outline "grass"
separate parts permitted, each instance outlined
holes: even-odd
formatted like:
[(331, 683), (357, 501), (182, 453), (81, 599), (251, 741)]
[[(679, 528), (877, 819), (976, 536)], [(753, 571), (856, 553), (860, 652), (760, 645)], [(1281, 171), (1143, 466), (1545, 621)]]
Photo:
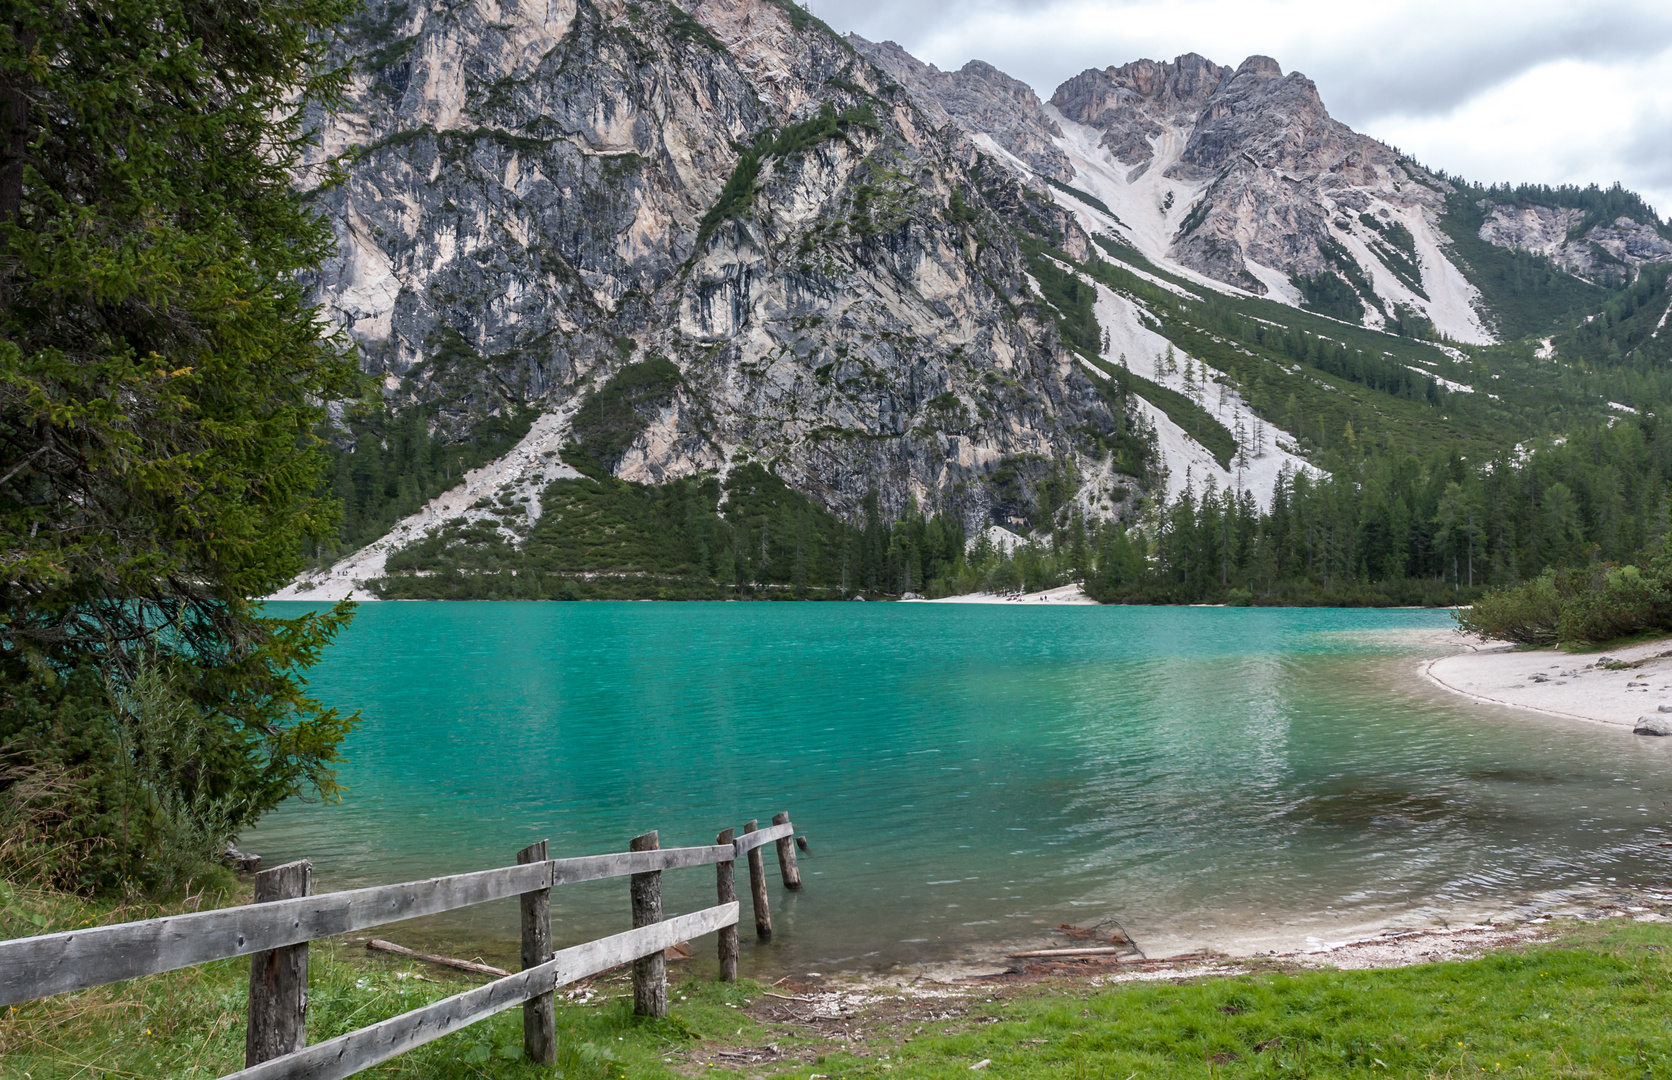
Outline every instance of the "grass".
[(1625, 648), (1630, 646), (1669, 639), (1668, 631), (1664, 628), (1655, 628), (1621, 636), (1597, 643), (1581, 642), (1565, 642), (1558, 645), (1558, 650), (1564, 653), (1579, 654), (1590, 654), (1601, 653)]
[[(1473, 460), (1487, 459), (1526, 435), (1533, 422), (1483, 394), (1441, 393), (1428, 387), (1424, 370), (1464, 384), (1485, 378), (1472, 363), (1457, 362), (1430, 343), (1345, 324), (1261, 298), (1224, 296), (1208, 292), (1148, 262), (1133, 249), (1097, 238), (1108, 258), (1080, 267), (1102, 283), (1141, 302), (1160, 322), (1159, 331), (1182, 351), (1232, 378), (1257, 416), (1297, 437), (1307, 457), (1320, 450), (1344, 448), (1344, 429), (1350, 422), (1361, 444), (1451, 449)], [(1201, 298), (1186, 300), (1134, 275), (1133, 268), (1171, 281)], [(1509, 395), (1508, 383), (1492, 384)], [(1304, 358), (1293, 354), (1304, 345)]]
[[(363, 1074), (420, 1078), (670, 1078), (694, 1074), (927, 1080), (965, 1076), (982, 1060), (988, 1077), (1420, 1077), (1507, 1076), (1652, 1078), (1672, 1072), (1672, 926), (1598, 919), (1547, 943), (1476, 959), (1378, 971), (1286, 970), (1274, 965), (1236, 976), (1095, 987), (1084, 980), (977, 985), (935, 997), (882, 989), (841, 1021), (805, 1022), (791, 1018), (802, 990), (714, 982), (702, 965), (677, 965), (669, 1019), (650, 1021), (632, 1017), (624, 975), (592, 985), (592, 1003), (559, 1005), (560, 1060), (555, 1071), (520, 1060), (520, 1010), (512, 1009)], [(0, 1054), (6, 1076), (38, 1080), (145, 1077), (212, 1078), (240, 1067), (248, 962), (226, 961), (15, 1007), (0, 1016)], [(311, 955), (310, 1041), (319, 1041), (464, 990), (469, 983), (444, 972), (367, 954), (345, 943), (324, 942)], [(122, 908), (0, 886), (0, 934), (16, 936), (155, 914), (158, 909)]]
[(1480, 238), (1479, 231), (1487, 213), (1476, 205), (1479, 192), (1461, 191), (1448, 196), (1447, 209), (1438, 222), (1451, 241), (1450, 258), (1470, 271), (1470, 277), (1496, 320), (1499, 335), (1506, 341), (1567, 330), (1585, 314), (1602, 308), (1609, 292), (1563, 271), (1545, 257), (1517, 249), (1501, 248)]
[[(0, 1014), (0, 1075), (33, 1080), (111, 1080), (136, 1077), (206, 1080), (242, 1069), (249, 960), (228, 960), (12, 1007)], [(556, 1070), (534, 1067), (521, 1058), (521, 1009), (513, 1008), (360, 1075), (438, 1080), (536, 1077), (597, 1080), (670, 1075), (660, 1058), (702, 1037), (738, 1030), (741, 1009), (760, 996), (757, 985), (744, 982), (729, 986), (694, 978), (673, 989), (679, 1010), (665, 1021), (633, 1018), (625, 982), (601, 983), (601, 1005), (569, 1005), (558, 1009), (559, 1058)], [(460, 992), (483, 981), (456, 977), (442, 970), (371, 956), (347, 943), (327, 941), (310, 949), (308, 1041), (316, 1043)], [(193, 903), (165, 908), (97, 903), (0, 884), (0, 937), (16, 937), (147, 917), (194, 907)], [(217, 898), (225, 902), (249, 902), (246, 894)]]

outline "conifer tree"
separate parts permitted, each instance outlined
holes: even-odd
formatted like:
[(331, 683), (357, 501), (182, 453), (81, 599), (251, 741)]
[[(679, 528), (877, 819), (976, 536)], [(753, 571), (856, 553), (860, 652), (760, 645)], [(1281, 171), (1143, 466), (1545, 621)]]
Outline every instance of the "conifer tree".
[[(315, 188), (332, 177), (311, 161), (305, 109), (335, 100), (345, 76), (325, 63), (331, 30), (352, 8), (340, 0), (118, 0), (97, 4), (34, 0), (0, 20), (0, 417), (0, 522), (7, 582), (0, 614), (0, 741), (15, 759), (88, 779), (83, 826), (96, 832), (114, 797), (97, 783), (118, 739), (109, 697), (144, 671), (159, 670), (206, 721), (196, 775), (231, 806), (232, 829), (305, 788), (330, 796), (338, 744), (354, 722), (306, 697), (302, 674), (349, 616), (349, 608), (283, 619), (264, 615), (254, 602), (300, 571), (303, 540), (331, 534), (338, 509), (317, 495), (325, 460), (312, 434), (326, 400), (355, 395), (358, 377), (351, 356), (307, 299), (301, 278), (332, 250), (332, 236), (296, 183)], [(113, 850), (72, 884), (101, 885), (123, 876), (134, 852)]]

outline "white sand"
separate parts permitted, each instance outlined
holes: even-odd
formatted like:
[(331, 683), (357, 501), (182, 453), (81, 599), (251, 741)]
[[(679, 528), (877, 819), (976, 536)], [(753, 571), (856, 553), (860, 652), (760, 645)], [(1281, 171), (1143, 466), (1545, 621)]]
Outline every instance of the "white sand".
[(911, 603), (968, 604), (1087, 605), (1096, 605), (1096, 601), (1087, 596), (1079, 583), (1033, 593), (1004, 595), (988, 593), (975, 593), (930, 600), (903, 601)]
[[(1521, 650), (1506, 644), (1473, 642), (1469, 651), (1426, 662), (1422, 671), (1437, 685), (1479, 701), (1528, 709), (1550, 715), (1593, 722), (1630, 731), (1640, 716), (1656, 713), (1660, 703), (1672, 704), (1672, 641), (1672, 637), (1595, 654), (1566, 654), (1553, 649)], [(1635, 665), (1618, 671), (1600, 666), (1603, 657)]]

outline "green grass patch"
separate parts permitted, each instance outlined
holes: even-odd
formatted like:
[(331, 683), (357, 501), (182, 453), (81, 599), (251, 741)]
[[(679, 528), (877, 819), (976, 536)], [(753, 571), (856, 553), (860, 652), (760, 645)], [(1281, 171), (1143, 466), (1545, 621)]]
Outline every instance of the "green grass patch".
[[(242, 1069), (250, 961), (223, 961), (19, 1005), (0, 1013), (0, 1054), (5, 1076), (40, 1080), (165, 1077), (175, 1080), (208, 1080)], [(727, 985), (699, 976), (673, 985), (674, 1014), (665, 1020), (634, 1017), (625, 981), (598, 981), (598, 1005), (559, 1007), (557, 1069), (532, 1065), (522, 1058), (521, 1009), (512, 1008), (358, 1075), (426, 1080), (551, 1080), (624, 1080), (628, 1077), (675, 1077), (662, 1057), (760, 1025), (743, 1009), (760, 998), (761, 987), (749, 982)], [(345, 942), (314, 943), (309, 956), (308, 1042), (315, 1044), (464, 991), (485, 980), (461, 977), (445, 969), (373, 955)], [(27, 891), (0, 884), (0, 937), (16, 937), (165, 914), (172, 910), (93, 904), (71, 897)], [(515, 967), (514, 940), (490, 961)], [(236, 902), (249, 902), (247, 888)]]
[[(986, 1060), (983, 1075), (1021, 1080), (1039, 1078), (1374, 1077), (1508, 1076), (1642, 1079), (1672, 1072), (1672, 1025), (1666, 1020), (1672, 982), (1672, 927), (1611, 920), (1578, 926), (1558, 941), (1476, 959), (1377, 971), (1285, 970), (1275, 966), (1241, 976), (1097, 987), (1066, 979), (1039, 984), (979, 984), (929, 999), (882, 989), (842, 1026), (853, 1041), (832, 1042), (827, 1031), (791, 1020), (800, 990), (714, 982), (708, 938), (697, 943), (699, 960), (674, 969), (667, 1020), (634, 1018), (623, 979), (593, 983), (593, 1005), (559, 1004), (557, 1069), (534, 1067), (521, 1060), (521, 1012), (513, 1008), (363, 1074), (417, 1080), (520, 1080), (525, 1077), (670, 1080), (695, 1073), (850, 1080), (951, 1080)], [(9, 1076), (62, 1080), (99, 1076), (209, 1080), (241, 1068), (249, 961), (235, 959), (22, 1005), (0, 1015), (0, 1049)], [(462, 991), (474, 982), (436, 968), (375, 956), (343, 943), (323, 942), (310, 951), (309, 1040), (316, 1043)], [(0, 887), (0, 936), (20, 936), (161, 913), (103, 905)], [(754, 1066), (735, 1048), (776, 1049)]]
[(1558, 946), (1495, 954), (1476, 961), (1430, 964), (1384, 971), (1272, 973), (1086, 992), (1052, 987), (985, 1007), (974, 1025), (940, 1025), (867, 1061), (843, 1054), (811, 1070), (833, 1077), (962, 1078), (978, 1061), (990, 1061), (986, 1075), (1011, 1078), (1244, 1077), (1452, 1076), (1654, 1077), (1672, 1069), (1672, 1030), (1666, 1021), (1669, 932), (1663, 928), (1629, 927)]
[(1452, 242), (1447, 256), (1464, 267), (1498, 325), (1499, 336), (1507, 341), (1565, 330), (1602, 306), (1609, 294), (1605, 289), (1584, 281), (1556, 267), (1548, 258), (1528, 252), (1499, 247), (1478, 236), (1488, 211), (1478, 206), (1479, 192), (1460, 191), (1448, 197), (1446, 210), (1438, 222)]
[(1047, 176), (1043, 177), (1049, 185), (1065, 193), (1098, 210), (1118, 222), (1120, 220), (1104, 202), (1087, 192)]

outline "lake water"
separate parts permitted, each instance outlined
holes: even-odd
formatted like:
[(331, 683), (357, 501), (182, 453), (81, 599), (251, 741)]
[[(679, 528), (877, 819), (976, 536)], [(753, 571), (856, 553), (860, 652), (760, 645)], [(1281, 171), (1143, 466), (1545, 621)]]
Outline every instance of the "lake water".
[[(342, 804), (286, 806), (241, 840), (270, 864), (306, 856), (323, 890), (502, 866), (526, 843), (548, 837), (554, 857), (624, 849), (631, 835), (658, 828), (663, 846), (711, 843), (719, 829), (786, 809), (810, 842), (801, 894), (784, 894), (768, 850), (777, 941), (756, 948), (744, 905), (745, 970), (834, 971), (977, 961), (1016, 944), (1050, 946), (1049, 926), (1118, 920), (1152, 956), (1195, 945), (1292, 947), (1365, 928), (1434, 923), (1580, 893), (1666, 880), (1671, 742), (1472, 704), (1430, 687), (1417, 670), (1451, 620), (1447, 612), (791, 603), (367, 603), (315, 674), (314, 689), (328, 703), (366, 715), (345, 748)], [(562, 945), (628, 927), (627, 883), (620, 880), (557, 889), (554, 932)], [(501, 904), (408, 930), (407, 940), (475, 938), (483, 955), (514, 955), (514, 905)], [(669, 914), (714, 903), (713, 872), (703, 867), (663, 875)]]

